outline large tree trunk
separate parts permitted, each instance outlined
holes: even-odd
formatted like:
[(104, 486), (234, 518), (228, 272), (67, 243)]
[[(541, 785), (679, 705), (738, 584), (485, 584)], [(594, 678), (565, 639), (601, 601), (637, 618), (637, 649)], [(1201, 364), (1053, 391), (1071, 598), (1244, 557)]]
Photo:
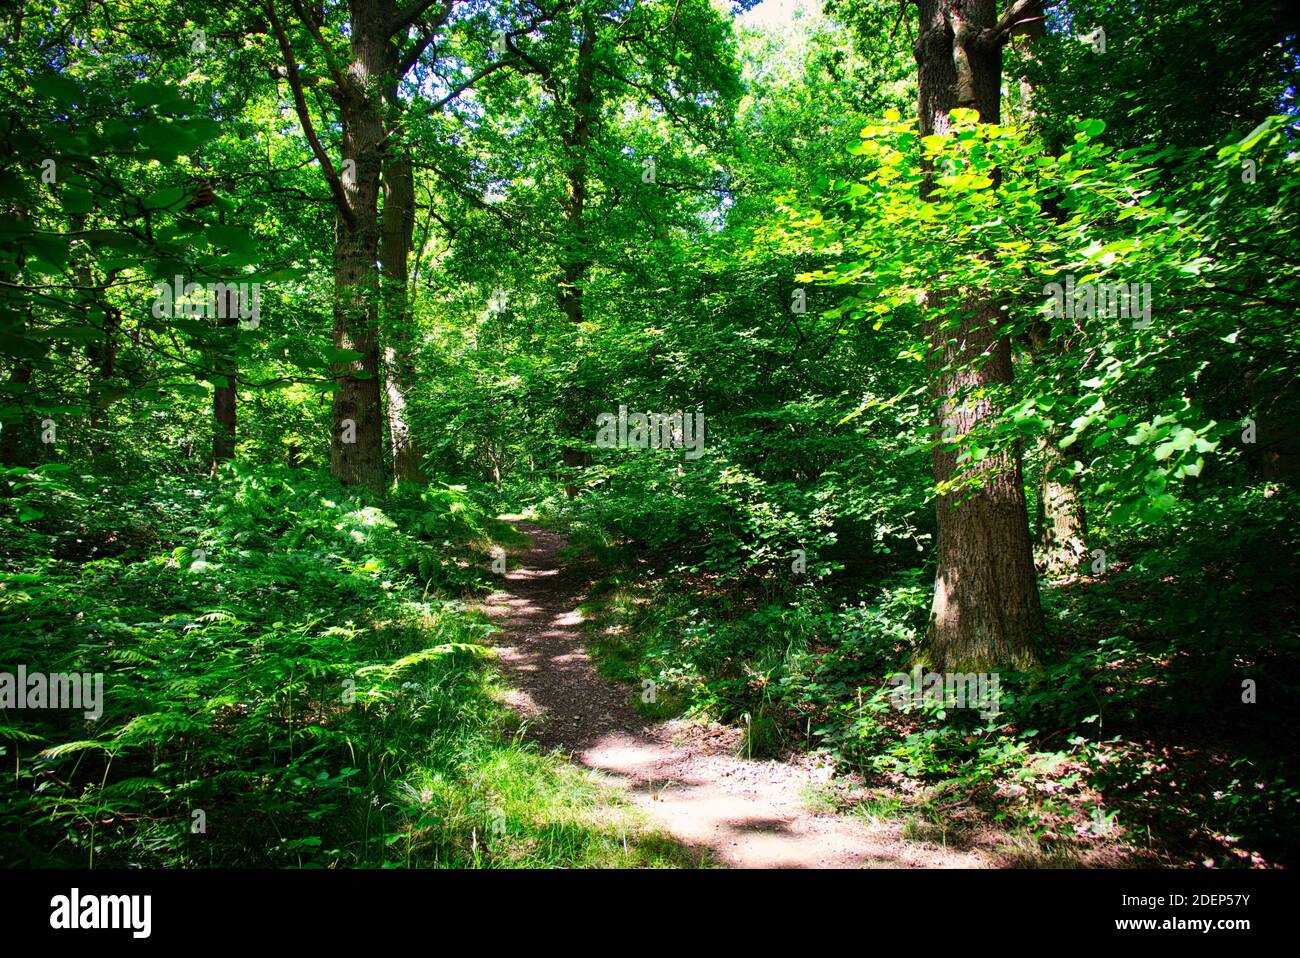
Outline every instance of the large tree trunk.
[(391, 68), (387, 6), (370, 0), (356, 0), (352, 3), (351, 38), (352, 61), (348, 66), (349, 88), (339, 92), (342, 121), (342, 185), (350, 215), (341, 210), (336, 217), (334, 261), (334, 347), (359, 353), (359, 358), (333, 364), (337, 387), (332, 404), (331, 473), (345, 484), (361, 484), (380, 491), (385, 485), (378, 329), (378, 197), (383, 162), (384, 132), (380, 92)]
[[(381, 246), (385, 317), (384, 370), (390, 445), (395, 482), (423, 483), (424, 479), (422, 469), (423, 453), (412, 434), (406, 411), (406, 391), (414, 376), (409, 352), (411, 327), (408, 262), (414, 235), (415, 199), (413, 164), (407, 155), (399, 155), (390, 160), (384, 171), (384, 199)], [(395, 105), (397, 100), (395, 88), (389, 101)]]
[[(328, 62), (332, 82), (328, 88), (339, 108), (342, 131), (342, 165), (340, 174), (315, 132), (291, 42), (278, 17), (274, 0), (264, 5), (281, 50), (284, 74), (292, 88), (295, 109), (309, 144), (330, 185), (336, 209), (334, 264), (334, 346), (358, 355), (334, 364), (335, 389), (330, 457), (332, 473), (343, 482), (382, 490), (385, 486), (383, 391), (381, 382), (379, 314), (381, 308), (379, 190), (384, 173), (388, 138), (385, 123), (385, 100), (396, 104), (399, 81), (427, 50), (453, 11), (454, 2), (398, 4), (395, 0), (348, 0), (351, 60), (342, 70)], [(401, 311), (406, 316), (406, 256), (410, 247), (410, 230), (401, 216), (392, 216), (394, 235), (405, 249), (385, 251), (388, 269), (400, 271), (402, 291)], [(321, 48), (329, 45), (320, 34), (326, 19), (323, 5), (294, 3), (299, 18)], [(399, 369), (397, 387), (398, 438), (407, 437)], [(412, 461), (418, 470), (419, 456), (413, 449), (397, 457), (398, 469), (409, 475)]]
[(214, 394), (214, 428), (212, 446), (211, 467), (214, 471), (221, 463), (233, 460), (235, 455), (236, 433), (236, 412), (237, 392), (235, 384), (235, 372), (231, 370), (223, 373), (226, 377), (229, 385), (216, 387)]
[[(930, 620), (920, 659), (937, 671), (983, 671), (1001, 665), (1024, 669), (1035, 665), (1043, 624), (1032, 553), (1019, 450), (1015, 447), (984, 459), (974, 468), (982, 484), (974, 491), (939, 496), (936, 503), (938, 565)], [(977, 109), (983, 122), (997, 123), (1000, 115), (1001, 45), (977, 42), (974, 34), (994, 28), (998, 15), (993, 0), (966, 0), (960, 3), (919, 0), (920, 34), (916, 47), (921, 135), (944, 134), (950, 130), (949, 111), (959, 106)], [(939, 291), (932, 298), (938, 305), (960, 298), (956, 323), (932, 322), (930, 367), (940, 431), (962, 435), (1001, 411), (989, 397), (972, 398), (973, 391), (986, 384), (1006, 384), (1012, 379), (1011, 343), (1000, 327), (999, 303), (953, 291)], [(935, 483), (945, 483), (958, 475), (956, 449), (941, 442), (932, 454)]]

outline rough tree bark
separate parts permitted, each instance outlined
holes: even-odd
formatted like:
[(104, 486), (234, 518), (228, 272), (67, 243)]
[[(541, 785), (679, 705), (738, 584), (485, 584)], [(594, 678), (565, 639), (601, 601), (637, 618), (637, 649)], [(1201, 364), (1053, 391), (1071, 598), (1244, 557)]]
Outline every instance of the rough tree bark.
[[(1043, 625), (1032, 554), (1019, 448), (989, 456), (974, 467), (981, 483), (975, 491), (941, 496), (936, 501), (938, 563), (931, 617), (919, 658), (937, 671), (982, 671), (1000, 665), (1024, 669), (1034, 666)], [(976, 109), (984, 123), (1000, 121), (1001, 46), (1025, 3), (1013, 4), (999, 20), (994, 0), (919, 0), (920, 32), (915, 51), (918, 68), (920, 134), (946, 134), (950, 128), (949, 112), (957, 106)], [(939, 428), (965, 434), (1000, 411), (991, 398), (971, 395), (982, 386), (1012, 381), (1011, 342), (999, 327), (1000, 303), (955, 291), (940, 291), (932, 299), (963, 297), (955, 323), (932, 322), (930, 366)], [(956, 449), (941, 442), (932, 455), (935, 482), (946, 483), (958, 474)]]
[(1039, 489), (1039, 530), (1037, 548), (1045, 572), (1050, 575), (1065, 575), (1076, 570), (1087, 553), (1087, 537), (1086, 518), (1077, 482), (1074, 478), (1063, 478), (1059, 471), (1069, 464), (1054, 437), (1043, 436), (1039, 439), (1037, 451), (1041, 470)]
[[(282, 72), (292, 90), (295, 110), (310, 146), (330, 186), (336, 213), (334, 255), (334, 347), (357, 355), (333, 365), (336, 388), (332, 405), (333, 422), (330, 451), (331, 472), (343, 482), (383, 490), (385, 482), (379, 328), (379, 195), (387, 148), (383, 96), (416, 62), (450, 14), (455, 0), (416, 0), (401, 9), (393, 0), (348, 0), (350, 61), (340, 67), (332, 61), (329, 43), (322, 34), (326, 13), (323, 7), (294, 3), (301, 24), (323, 53), (330, 72), (329, 93), (339, 108), (342, 164), (338, 170), (317, 136), (305, 98), (297, 59), (273, 0), (265, 0), (264, 6), (281, 52)], [(414, 27), (419, 33), (403, 53), (400, 45)]]
[[(407, 415), (406, 391), (414, 376), (410, 356), (410, 306), (408, 261), (413, 242), (415, 215), (414, 169), (409, 156), (402, 154), (392, 158), (384, 169), (383, 180), (384, 196), (381, 247), (385, 318), (384, 376), (393, 477), (396, 482), (422, 483), (424, 479), (422, 468), (424, 454), (412, 434)], [(391, 91), (391, 103), (396, 105), (396, 88)]]
[(384, 148), (384, 128), (380, 95), (381, 85), (387, 83), (393, 64), (388, 5), (377, 0), (351, 0), (351, 62), (346, 66), (345, 82), (334, 88), (342, 120), (342, 168), (340, 180), (346, 206), (336, 214), (334, 259), (334, 347), (360, 354), (354, 359), (334, 364), (337, 387), (332, 403), (331, 471), (340, 481), (381, 490), (385, 485), (378, 329), (378, 200)]
[(237, 390), (238, 368), (234, 360), (229, 357), (234, 349), (239, 319), (239, 293), (234, 289), (226, 289), (224, 293), (224, 303), (220, 303), (217, 323), (220, 333), (218, 348), (220, 352), (217, 374), (223, 378), (226, 384), (215, 386), (213, 397), (213, 429), (210, 468), (213, 472), (221, 463), (233, 460), (235, 454), (237, 419)]

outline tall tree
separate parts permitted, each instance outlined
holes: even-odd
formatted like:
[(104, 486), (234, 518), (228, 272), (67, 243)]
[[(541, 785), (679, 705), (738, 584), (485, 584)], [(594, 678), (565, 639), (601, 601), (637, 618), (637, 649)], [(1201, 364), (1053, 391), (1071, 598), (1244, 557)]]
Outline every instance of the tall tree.
[[(380, 261), (384, 321), (383, 368), (388, 430), (395, 482), (420, 482), (424, 480), (423, 467), (425, 452), (409, 421), (408, 394), (414, 379), (410, 259), (413, 249), (416, 214), (416, 189), (412, 139), (415, 123), (422, 114), (435, 115), (484, 78), (519, 61), (503, 55), (481, 64), (462, 63), (452, 76), (438, 76), (437, 85), (448, 90), (438, 100), (410, 102), (402, 96), (402, 79), (418, 59), (423, 47), (416, 44), (398, 64), (383, 91), (388, 136), (388, 156), (382, 172), (383, 207), (381, 217)], [(520, 26), (510, 37), (522, 36), (546, 18), (545, 14)], [(442, 15), (431, 24), (439, 32), (447, 21)]]
[[(705, 0), (679, 0), (631, 3), (626, 0), (577, 0), (556, 10), (535, 44), (520, 43), (515, 33), (505, 35), (506, 46), (540, 82), (542, 91), (552, 105), (564, 193), (560, 206), (563, 221), (556, 252), (558, 306), (572, 325), (586, 322), (585, 297), (594, 260), (591, 214), (593, 182), (621, 178), (612, 168), (627, 163), (628, 144), (609, 141), (603, 115), (609, 103), (622, 102), (647, 106), (697, 144), (721, 127), (740, 90), (733, 54), (728, 47), (726, 24)], [(567, 469), (576, 470), (590, 464), (590, 455), (574, 441), (588, 420), (577, 396), (568, 396), (563, 417), (567, 440), (561, 456)], [(656, 157), (638, 156), (643, 182), (655, 183)], [(577, 491), (571, 482), (566, 489), (571, 498)], [(615, 188), (613, 205), (620, 202)]]
[(304, 83), (291, 40), (273, 0), (266, 0), (265, 9), (273, 27), (298, 117), (308, 142), (330, 186), (335, 208), (334, 279), (334, 334), (336, 390), (332, 401), (331, 472), (343, 482), (383, 489), (385, 482), (380, 366), (379, 307), (380, 188), (389, 149), (383, 97), (410, 70), (451, 15), (455, 0), (416, 0), (402, 9), (392, 0), (349, 0), (346, 55), (340, 61), (337, 45), (325, 37), (326, 11), (294, 0), (298, 22), (319, 48), (332, 82), (326, 87), (338, 110), (341, 132), (341, 163), (337, 167), (317, 135), (304, 92)]
[[(1035, 664), (1043, 622), (1034, 568), (1019, 448), (995, 452), (974, 466), (980, 482), (973, 492), (941, 493), (936, 502), (938, 564), (932, 608), (922, 654), (936, 670), (969, 670), (1005, 663), (1024, 668)], [(946, 135), (951, 129), (949, 113), (956, 108), (976, 109), (982, 123), (1000, 122), (1003, 45), (1032, 2), (1016, 0), (999, 19), (995, 0), (918, 0), (920, 34), (916, 46), (920, 135)], [(929, 370), (939, 430), (949, 435), (969, 433), (983, 421), (999, 415), (998, 388), (1012, 380), (1012, 342), (1002, 326), (1003, 302), (977, 290), (934, 290), (937, 318), (931, 320)], [(933, 475), (941, 490), (958, 476), (957, 450), (951, 443), (940, 442), (933, 451)]]

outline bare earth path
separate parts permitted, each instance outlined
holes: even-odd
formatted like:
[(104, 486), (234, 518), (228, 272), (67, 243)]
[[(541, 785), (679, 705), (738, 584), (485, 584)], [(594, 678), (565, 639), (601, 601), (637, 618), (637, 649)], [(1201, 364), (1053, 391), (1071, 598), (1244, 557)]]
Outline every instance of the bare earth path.
[(735, 867), (979, 867), (987, 864), (976, 854), (901, 841), (893, 824), (868, 825), (864, 820), (810, 812), (800, 796), (816, 782), (815, 770), (776, 760), (747, 760), (734, 756), (735, 733), (720, 727), (706, 728), (677, 721), (648, 724), (628, 702), (635, 689), (600, 677), (583, 646), (579, 606), (586, 584), (580, 574), (567, 573), (558, 556), (566, 541), (560, 534), (523, 524), (521, 528), (533, 538), (530, 551), (514, 559), (503, 589), (485, 599), (485, 610), (502, 630), (496, 650), (512, 688), (511, 703), (527, 721), (528, 734), (547, 748), (557, 749), (578, 763), (607, 774), (626, 785), (629, 797), (682, 843), (710, 851), (716, 862)]

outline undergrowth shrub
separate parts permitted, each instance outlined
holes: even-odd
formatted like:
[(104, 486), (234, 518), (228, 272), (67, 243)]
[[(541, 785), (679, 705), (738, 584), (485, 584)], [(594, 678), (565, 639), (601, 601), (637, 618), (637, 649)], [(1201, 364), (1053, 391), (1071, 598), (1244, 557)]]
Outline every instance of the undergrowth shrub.
[[(598, 789), (583, 777), (515, 742), (483, 640), (493, 629), (458, 597), (482, 590), (490, 547), (500, 524), (462, 487), (404, 489), (381, 507), (309, 472), (242, 468), (222, 470), (216, 481), (140, 483), (111, 489), (70, 472), (10, 472), (11, 496), (0, 500), (0, 671), (103, 673), (103, 712), (94, 721), (70, 710), (5, 710), (0, 726), (0, 864), (78, 866), (264, 866), (565, 864), (588, 861), (659, 864), (671, 859), (672, 848), (626, 841), (636, 828), (614, 816), (608, 828), (594, 829), (584, 815), (598, 799)], [(525, 811), (515, 791), (545, 790), (549, 803)]]
[[(1300, 831), (1300, 792), (1288, 759), (1295, 747), (1285, 730), (1298, 727), (1294, 679), (1298, 648), (1294, 625), (1272, 613), (1295, 607), (1296, 532), (1281, 519), (1295, 510), (1274, 488), (1173, 509), (1163, 526), (1097, 531), (1112, 564), (1104, 571), (1044, 583), (1042, 594), (1050, 632), (1041, 668), (1029, 675), (1002, 669), (998, 713), (930, 706), (897, 708), (890, 698), (889, 675), (907, 671), (927, 624), (933, 572), (927, 569), (900, 570), (872, 586), (857, 587), (870, 597), (849, 603), (842, 580), (808, 581), (772, 602), (760, 591), (715, 590), (710, 570), (694, 574), (673, 554), (627, 567), (607, 580), (620, 598), (598, 601), (595, 646), (611, 675), (656, 682), (661, 693), (685, 703), (683, 710), (741, 726), (747, 754), (770, 754), (792, 748), (824, 748), (846, 769), (939, 799), (952, 794), (975, 800), (1005, 825), (1051, 842), (1132, 841), (1165, 853), (1208, 855), (1239, 844), (1287, 858)], [(1245, 679), (1269, 684), (1271, 701), (1244, 705)]]

